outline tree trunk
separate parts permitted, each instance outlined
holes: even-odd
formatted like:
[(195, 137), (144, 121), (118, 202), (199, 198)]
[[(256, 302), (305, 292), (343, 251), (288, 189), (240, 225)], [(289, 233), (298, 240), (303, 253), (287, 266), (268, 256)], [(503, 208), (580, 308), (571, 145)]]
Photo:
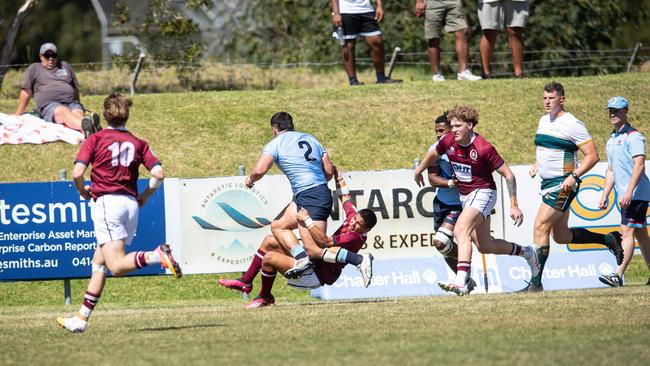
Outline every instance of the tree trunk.
[(8, 64), (14, 51), (19, 32), (28, 14), (37, 4), (39, 0), (25, 0), (24, 4), (20, 8), (17, 12), (14, 20), (5, 36), (4, 46), (0, 53), (0, 87), (1, 89), (5, 75), (9, 69)]

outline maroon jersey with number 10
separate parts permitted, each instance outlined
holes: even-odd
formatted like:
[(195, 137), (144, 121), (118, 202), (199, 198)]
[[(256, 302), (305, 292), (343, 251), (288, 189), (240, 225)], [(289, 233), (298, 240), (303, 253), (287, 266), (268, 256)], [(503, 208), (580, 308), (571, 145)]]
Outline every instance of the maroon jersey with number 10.
[(75, 161), (88, 165), (92, 165), (91, 179), (92, 185), (92, 197), (96, 198), (106, 194), (122, 194), (137, 197), (138, 193), (137, 186), (140, 164), (142, 164), (149, 170), (161, 163), (149, 147), (147, 142), (138, 138), (125, 129), (117, 129), (108, 127), (92, 135), (83, 143)]
[(458, 182), (458, 189), (461, 195), (466, 195), (477, 189), (484, 188), (496, 189), (496, 185), (491, 173), (501, 167), (505, 162), (491, 143), (478, 134), (474, 133), (471, 140), (470, 144), (466, 146), (462, 146), (455, 141), (453, 133), (447, 133), (439, 142), (436, 146), (436, 151), (439, 155), (446, 154), (450, 161), (454, 175)]
[[(350, 220), (358, 213), (351, 201), (346, 201), (343, 205), (344, 210), (346, 215), (346, 219), (343, 224), (333, 235), (334, 241), (334, 245), (356, 253), (360, 250), (365, 243), (367, 238), (365, 234), (361, 234), (356, 232), (350, 231), (348, 227)], [(321, 284), (326, 284), (331, 285), (337, 280), (346, 264), (344, 263), (328, 263), (319, 259), (314, 261), (315, 266), (314, 270)]]

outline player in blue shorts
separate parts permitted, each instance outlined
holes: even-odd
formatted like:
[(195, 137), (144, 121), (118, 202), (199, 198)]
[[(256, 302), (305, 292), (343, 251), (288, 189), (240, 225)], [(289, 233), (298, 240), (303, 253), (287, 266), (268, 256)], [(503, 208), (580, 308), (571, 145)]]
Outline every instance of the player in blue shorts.
[[(293, 200), (280, 213), (271, 224), (272, 233), (279, 243), (295, 260), (294, 266), (283, 274), (288, 278), (299, 278), (303, 272), (313, 267), (305, 248), (312, 252), (318, 251), (318, 246), (309, 233), (308, 227), (313, 224), (319, 227), (323, 232), (327, 231), (327, 220), (332, 208), (332, 196), (327, 184), (334, 174), (334, 167), (327, 153), (318, 140), (309, 134), (295, 131), (291, 115), (286, 112), (277, 112), (272, 117), (270, 122), (274, 138), (264, 148), (250, 174), (246, 179), (245, 183), (248, 188), (252, 188), (257, 181), (261, 179), (274, 163), (279, 167), (289, 180), (293, 194)], [(299, 208), (305, 208), (308, 212), (311, 219), (303, 223), (299, 223), (296, 217)], [(293, 231), (297, 227), (303, 242), (304, 248), (298, 244), (298, 240)]]
[(599, 205), (600, 209), (606, 209), (609, 205), (608, 196), (615, 186), (621, 211), (621, 220), (620, 229), (622, 236), (622, 245), (625, 254), (623, 260), (614, 273), (602, 275), (598, 278), (602, 282), (613, 287), (624, 286), (623, 276), (634, 252), (634, 238), (638, 241), (643, 256), (649, 269), (650, 267), (650, 240), (646, 226), (648, 204), (650, 200), (650, 181), (645, 173), (645, 137), (628, 123), (628, 111), (629, 105), (626, 98), (618, 96), (610, 99), (606, 108), (613, 130), (606, 146), (608, 161), (604, 188)]

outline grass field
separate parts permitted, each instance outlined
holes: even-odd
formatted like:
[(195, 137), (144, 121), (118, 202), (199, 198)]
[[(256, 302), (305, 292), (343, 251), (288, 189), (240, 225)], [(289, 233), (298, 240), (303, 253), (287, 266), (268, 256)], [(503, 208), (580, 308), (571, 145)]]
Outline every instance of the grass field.
[[(511, 294), (406, 298), (370, 301), (318, 302), (283, 286), (276, 292), (277, 306), (253, 310), (242, 309), (243, 299), (234, 292), (225, 292), (214, 285), (215, 276), (198, 275), (176, 280), (168, 277), (109, 279), (106, 295), (93, 315), (89, 330), (83, 334), (71, 334), (55, 326), (54, 317), (75, 312), (84, 281), (74, 281), (75, 306), (61, 306), (61, 282), (9, 284), (0, 283), (1, 299), (24, 303), (0, 307), (0, 365), (48, 364), (65, 365), (80, 363), (102, 365), (135, 365), (158, 364), (198, 365), (229, 364), (276, 365), (294, 363), (313, 365), (355, 364), (360, 365), (421, 365), (474, 363), (478, 364), (585, 365), (635, 364), (650, 359), (647, 339), (650, 334), (650, 292), (647, 286), (633, 285), (626, 288), (572, 291), (553, 291), (527, 295)], [(38, 305), (29, 305), (30, 298)]]
[[(354, 302), (317, 302), (306, 293), (288, 289), (283, 279), (277, 279), (274, 294), (279, 305), (254, 311), (244, 310), (242, 296), (215, 286), (217, 276), (203, 275), (187, 276), (178, 281), (166, 276), (110, 279), (85, 335), (68, 334), (55, 326), (55, 316), (75, 314), (88, 280), (72, 280), (73, 306), (62, 306), (63, 281), (0, 283), (0, 365), (88, 363), (97, 365), (170, 364), (216, 364), (403, 365), (464, 364), (641, 364), (650, 359), (647, 340), (650, 335), (650, 287), (644, 285), (649, 273), (637, 255), (627, 273), (628, 288), (549, 292), (527, 295), (507, 294), (458, 297), (427, 297)], [(433, 139), (432, 122), (436, 115), (456, 103), (475, 104), (481, 115), (478, 130), (492, 141), (510, 164), (532, 163), (534, 156), (533, 135), (542, 110), (542, 87), (549, 79), (527, 79), (466, 83), (453, 81), (437, 84), (422, 80), (387, 86), (291, 88), (272, 91), (209, 92), (137, 95), (128, 128), (149, 140), (171, 177), (235, 175), (239, 164), (251, 168), (265, 142), (270, 139), (269, 116), (280, 109), (292, 112), (298, 129), (315, 134), (328, 149), (341, 170), (373, 170), (411, 167), (413, 158), (422, 156)], [(630, 119), (648, 137), (650, 129), (650, 73), (562, 79), (567, 91), (567, 109), (586, 122), (602, 156), (610, 128), (603, 108), (610, 96), (623, 94), (631, 101)], [(58, 169), (70, 168), (79, 147), (58, 143), (41, 146), (0, 146), (0, 182), (55, 181)], [(0, 111), (12, 113), (17, 100), (5, 97), (0, 97)], [(104, 96), (85, 96), (83, 102), (98, 111)]]

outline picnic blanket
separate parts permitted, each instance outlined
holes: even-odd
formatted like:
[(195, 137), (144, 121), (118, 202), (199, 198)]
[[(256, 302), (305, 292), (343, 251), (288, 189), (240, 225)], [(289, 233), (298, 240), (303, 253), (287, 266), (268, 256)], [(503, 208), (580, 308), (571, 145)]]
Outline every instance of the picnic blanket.
[(0, 113), (0, 145), (5, 144), (42, 144), (57, 141), (63, 141), (72, 144), (80, 144), (84, 139), (84, 135), (80, 132), (56, 123), (47, 122), (33, 115), (27, 114), (19, 116)]

